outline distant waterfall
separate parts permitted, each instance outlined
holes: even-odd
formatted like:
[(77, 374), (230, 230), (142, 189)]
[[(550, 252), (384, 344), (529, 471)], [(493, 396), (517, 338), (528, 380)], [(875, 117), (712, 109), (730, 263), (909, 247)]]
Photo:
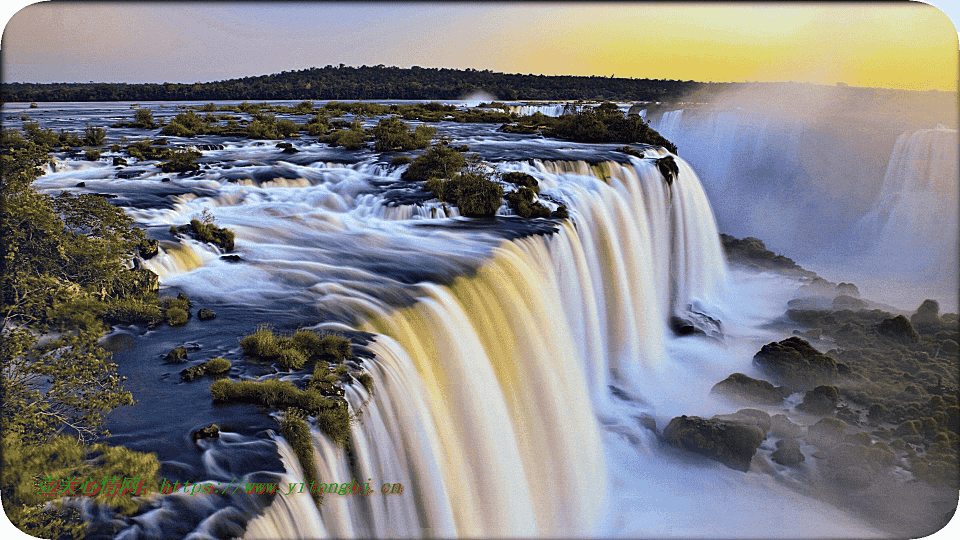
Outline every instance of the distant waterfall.
[(958, 264), (958, 228), (957, 216), (958, 194), (958, 156), (957, 151), (958, 131), (949, 129), (932, 129), (905, 133), (899, 137), (890, 159), (880, 190), (869, 212), (864, 216), (859, 225), (859, 233), (877, 238), (869, 257), (875, 264), (894, 265), (902, 272), (919, 272), (933, 278), (951, 276), (955, 281)]
[[(341, 498), (321, 508), (324, 529), (334, 536), (587, 536), (599, 534), (609, 484), (597, 415), (609, 398), (611, 385), (636, 398), (657, 393), (668, 314), (693, 302), (708, 304), (724, 281), (726, 269), (711, 211), (694, 172), (680, 159), (681, 176), (669, 187), (651, 160), (636, 160), (632, 164), (568, 162), (504, 164), (504, 169), (523, 170), (539, 178), (542, 190), (570, 204), (571, 217), (553, 236), (534, 236), (501, 244), (475, 276), (458, 278), (451, 286), (421, 285), (418, 303), (398, 310), (372, 306), (365, 329), (379, 334), (372, 348), (377, 357), (369, 363), (377, 394), (371, 401), (362, 390), (351, 389), (347, 397), (355, 410), (365, 401), (363, 421), (352, 430), (359, 481), (370, 479), (404, 483), (412, 497)], [(330, 470), (331, 464), (347, 462), (321, 435), (315, 434), (320, 478), (353, 477), (348, 470)], [(274, 505), (266, 514), (279, 516), (270, 533), (286, 537), (298, 536), (304, 528), (285, 525), (288, 512)]]

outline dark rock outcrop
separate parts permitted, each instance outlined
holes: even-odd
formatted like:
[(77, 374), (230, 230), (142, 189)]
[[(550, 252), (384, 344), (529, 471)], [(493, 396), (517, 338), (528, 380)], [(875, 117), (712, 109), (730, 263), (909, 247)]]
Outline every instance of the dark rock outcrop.
[(819, 352), (806, 341), (795, 336), (779, 342), (767, 344), (755, 355), (753, 361), (758, 367), (776, 381), (795, 389), (805, 389), (834, 382), (839, 378), (850, 373), (849, 367)]
[(796, 407), (800, 410), (811, 414), (822, 415), (827, 415), (833, 413), (836, 409), (839, 402), (839, 393), (836, 386), (822, 385), (806, 392), (802, 402)]
[(742, 373), (735, 373), (718, 383), (711, 389), (711, 393), (718, 394), (766, 405), (779, 405), (791, 392), (787, 388), (782, 386), (778, 387), (767, 381), (752, 378)]
[(205, 308), (198, 310), (197, 315), (198, 319), (202, 321), (211, 320), (216, 318), (216, 314), (211, 310)]
[(757, 427), (744, 425), (740, 423), (717, 420), (709, 420), (699, 417), (689, 417), (685, 415), (672, 419), (664, 429), (663, 439), (673, 446), (696, 453), (717, 461), (731, 468), (746, 472), (749, 468), (750, 462), (757, 449), (765, 438), (763, 432)]
[(755, 409), (742, 409), (733, 414), (715, 415), (712, 420), (737, 423), (758, 428), (763, 433), (764, 439), (771, 427), (771, 418), (766, 412)]
[(841, 294), (834, 298), (832, 302), (832, 308), (836, 310), (845, 309), (855, 310), (866, 309), (867, 305), (864, 301), (852, 296)]
[(179, 346), (168, 353), (165, 358), (165, 362), (178, 363), (184, 363), (187, 359), (187, 349), (183, 346)]
[(909, 321), (903, 315), (899, 315), (893, 318), (883, 320), (880, 324), (878, 328), (879, 333), (895, 341), (903, 343), (914, 343), (919, 341), (919, 336)]

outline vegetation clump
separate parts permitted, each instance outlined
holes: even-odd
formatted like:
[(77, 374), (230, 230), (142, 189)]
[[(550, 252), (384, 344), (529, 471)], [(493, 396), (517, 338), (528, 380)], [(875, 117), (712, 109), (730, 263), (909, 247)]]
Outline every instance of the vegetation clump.
[(514, 213), (523, 218), (547, 218), (551, 217), (551, 211), (541, 203), (534, 201), (535, 193), (530, 187), (523, 187), (514, 192), (507, 193), (505, 197), (510, 207)]
[(429, 145), (432, 138), (436, 132), (436, 128), (424, 125), (419, 126), (411, 132), (408, 125), (396, 116), (381, 119), (372, 130), (374, 138), (374, 148), (378, 151), (406, 151), (425, 148)]
[(214, 400), (220, 402), (241, 402), (257, 404), (274, 409), (297, 408), (316, 418), (318, 428), (336, 444), (343, 445), (349, 442), (351, 421), (346, 402), (340, 399), (328, 399), (315, 389), (300, 390), (288, 381), (267, 380), (262, 382), (246, 381), (233, 382), (227, 379), (220, 379), (209, 387)]
[(181, 379), (185, 381), (191, 381), (205, 375), (221, 375), (227, 373), (232, 366), (230, 361), (221, 357), (216, 357), (200, 365), (191, 367), (180, 372)]
[[(280, 429), (283, 436), (289, 443), (295, 454), (306, 477), (304, 482), (312, 486), (320, 483), (314, 460), (314, 448), (308, 425), (303, 419), (300, 411), (294, 408), (288, 408), (280, 423)], [(322, 502), (322, 494), (317, 490), (310, 489), (311, 494), (315, 504), (319, 507)]]
[(169, 156), (169, 161), (158, 164), (164, 173), (184, 172), (199, 171), (199, 165), (195, 163), (203, 154), (194, 150), (178, 150), (173, 152)]
[(448, 145), (446, 141), (440, 141), (432, 146), (414, 160), (410, 165), (401, 175), (402, 180), (410, 182), (426, 182), (431, 179), (451, 179), (467, 165), (466, 159), (460, 151)]
[(235, 246), (235, 236), (234, 232), (226, 228), (219, 228), (214, 222), (213, 216), (205, 209), (201, 217), (192, 219), (189, 225), (177, 227), (171, 225), (171, 233), (176, 234), (189, 234), (199, 241), (210, 243), (215, 245), (225, 252), (232, 252)]

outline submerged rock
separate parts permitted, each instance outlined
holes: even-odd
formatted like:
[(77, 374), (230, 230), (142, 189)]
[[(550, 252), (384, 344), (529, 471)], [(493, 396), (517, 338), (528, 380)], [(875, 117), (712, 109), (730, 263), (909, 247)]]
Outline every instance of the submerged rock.
[(753, 361), (761, 369), (777, 381), (790, 387), (803, 389), (834, 382), (838, 377), (850, 374), (849, 366), (819, 352), (806, 341), (795, 336), (779, 342), (767, 344), (755, 355)]
[(717, 384), (711, 389), (711, 393), (718, 394), (766, 405), (779, 405), (791, 392), (784, 386), (778, 387), (767, 381), (752, 378), (742, 373), (733, 373), (725, 379)]
[(689, 417), (684, 415), (672, 419), (664, 429), (662, 438), (670, 445), (699, 454), (719, 462), (731, 468), (745, 472), (749, 469), (750, 461), (765, 437), (759, 428), (738, 423), (719, 420), (709, 420), (699, 417)]

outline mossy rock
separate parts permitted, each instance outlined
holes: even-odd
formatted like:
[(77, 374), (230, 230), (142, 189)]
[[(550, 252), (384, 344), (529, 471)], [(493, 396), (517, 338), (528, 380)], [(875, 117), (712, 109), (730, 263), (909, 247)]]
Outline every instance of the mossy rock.
[(775, 437), (783, 439), (802, 437), (806, 432), (804, 426), (793, 423), (785, 414), (776, 414), (771, 417), (771, 421), (770, 434)]
[(765, 437), (762, 431), (756, 427), (744, 425), (739, 423), (705, 419), (700, 417), (689, 417), (685, 415), (672, 419), (663, 430), (663, 439), (670, 445), (699, 454), (717, 461), (731, 468), (746, 472), (749, 468), (751, 459)]
[(206, 439), (219, 438), (220, 429), (217, 424), (211, 424), (210, 426), (200, 429), (192, 433), (192, 438), (194, 442), (200, 439)]
[(197, 311), (197, 318), (201, 321), (211, 320), (216, 318), (216, 313), (209, 309), (204, 308)]
[(900, 343), (915, 343), (919, 341), (919, 336), (909, 321), (903, 315), (899, 315), (893, 318), (883, 320), (878, 327), (878, 333)]
[(771, 417), (766, 412), (755, 409), (742, 409), (732, 414), (716, 415), (711, 419), (727, 422), (738, 423), (744, 425), (756, 427), (761, 430), (765, 438), (771, 427)]
[(166, 362), (179, 363), (184, 363), (187, 359), (187, 349), (183, 346), (179, 346), (172, 350), (166, 355), (165, 360)]
[(812, 445), (825, 448), (834, 446), (843, 441), (845, 433), (846, 427), (845, 423), (835, 418), (823, 418), (815, 424), (808, 427), (805, 440)]
[(840, 399), (838, 389), (834, 386), (823, 385), (806, 392), (802, 402), (796, 407), (801, 411), (817, 415), (827, 415), (833, 413), (836, 409)]
[(753, 362), (776, 381), (796, 389), (804, 389), (834, 382), (841, 377), (850, 374), (849, 366), (819, 352), (806, 341), (794, 336), (781, 341), (764, 345), (754, 357)]
[(790, 395), (790, 390), (783, 386), (777, 387), (767, 381), (752, 378), (742, 373), (734, 373), (712, 387), (711, 393), (745, 400), (764, 405), (780, 405), (786, 397)]

